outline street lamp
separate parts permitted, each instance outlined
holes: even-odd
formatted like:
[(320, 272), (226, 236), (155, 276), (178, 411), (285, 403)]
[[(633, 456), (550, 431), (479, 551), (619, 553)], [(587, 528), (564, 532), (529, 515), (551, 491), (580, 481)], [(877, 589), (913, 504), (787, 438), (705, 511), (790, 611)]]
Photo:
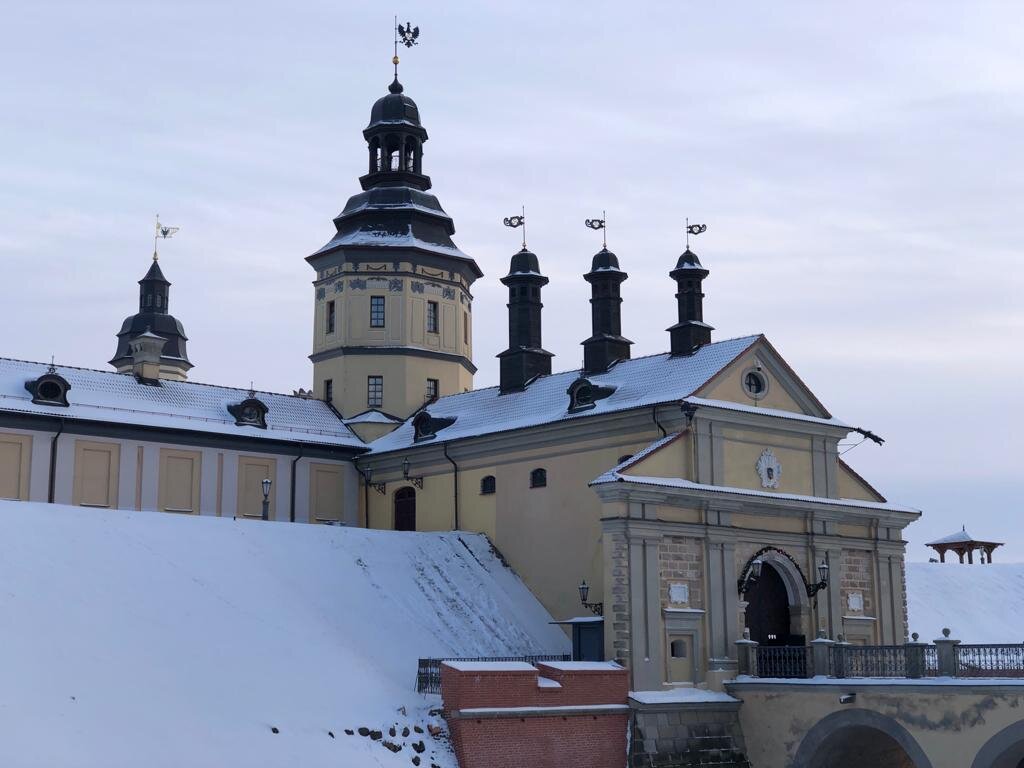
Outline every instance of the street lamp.
[(603, 602), (591, 603), (587, 602), (590, 588), (584, 578), (578, 587), (578, 590), (581, 604), (593, 612), (596, 616), (603, 616)]
[(269, 478), (266, 478), (261, 481), (263, 495), (262, 508), (262, 519), (265, 521), (269, 520), (269, 498), (272, 482)]
[(822, 560), (817, 568), (819, 576), (818, 584), (808, 585), (808, 596), (812, 597), (819, 591), (826, 588), (828, 584), (829, 566), (825, 560)]
[(410, 476), (410, 462), (407, 456), (405, 457), (402, 462), (403, 479), (411, 483), (422, 491), (423, 487), (423, 477), (419, 476), (419, 477)]

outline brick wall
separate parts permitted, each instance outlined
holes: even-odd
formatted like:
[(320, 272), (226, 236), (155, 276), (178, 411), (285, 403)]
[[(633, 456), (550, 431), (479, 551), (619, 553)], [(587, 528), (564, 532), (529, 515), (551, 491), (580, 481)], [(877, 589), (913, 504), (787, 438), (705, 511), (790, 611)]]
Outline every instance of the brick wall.
[(842, 554), (840, 587), (841, 593), (841, 609), (844, 614), (854, 613), (849, 608), (848, 597), (851, 592), (860, 592), (863, 598), (863, 615), (875, 617), (875, 612), (871, 552), (867, 550), (859, 550), (843, 549)]
[(605, 663), (579, 663), (547, 664), (539, 662), (534, 669), (514, 668), (500, 663), (464, 665), (461, 670), (445, 663), (441, 672), (443, 708), (460, 768), (563, 768), (567, 766), (586, 766), (594, 768), (622, 768), (626, 758), (626, 737), (628, 725), (628, 677), (625, 668)]
[(628, 543), (625, 534), (605, 532), (605, 536), (610, 557), (611, 588), (609, 597), (606, 597), (606, 632), (611, 632), (614, 658), (624, 665), (628, 665), (631, 660), (631, 650), (628, 549)]
[(685, 606), (698, 609), (703, 609), (703, 542), (697, 539), (680, 537), (663, 537), (659, 543), (658, 551), (661, 598), (664, 605), (670, 605), (669, 589), (672, 583), (686, 583), (689, 588), (689, 600)]

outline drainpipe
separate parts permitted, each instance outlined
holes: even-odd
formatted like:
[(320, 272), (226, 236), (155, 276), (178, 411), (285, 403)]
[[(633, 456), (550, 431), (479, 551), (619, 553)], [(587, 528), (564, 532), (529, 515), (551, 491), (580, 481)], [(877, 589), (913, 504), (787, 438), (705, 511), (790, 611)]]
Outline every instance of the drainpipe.
[(303, 452), (304, 446), (300, 443), (298, 455), (292, 460), (291, 467), (290, 506), (290, 522), (294, 523), (296, 520), (296, 481), (297, 463), (303, 456)]
[(459, 492), (458, 477), (459, 469), (457, 463), (448, 455), (448, 443), (444, 443), (443, 446), (444, 457), (453, 465), (453, 481), (454, 511), (454, 530), (459, 530)]
[(667, 432), (658, 420), (657, 413), (657, 405), (654, 406), (652, 406), (652, 418), (655, 424), (661, 432), (662, 437), (667, 437)]
[(48, 503), (54, 503), (55, 497), (56, 452), (58, 439), (64, 431), (65, 425), (65, 420), (61, 418), (59, 427), (51, 441), (49, 464), (48, 499)]
[(353, 464), (363, 480), (364, 490), (364, 528), (369, 529), (369, 496), (370, 482), (365, 471), (361, 469), (353, 461)]

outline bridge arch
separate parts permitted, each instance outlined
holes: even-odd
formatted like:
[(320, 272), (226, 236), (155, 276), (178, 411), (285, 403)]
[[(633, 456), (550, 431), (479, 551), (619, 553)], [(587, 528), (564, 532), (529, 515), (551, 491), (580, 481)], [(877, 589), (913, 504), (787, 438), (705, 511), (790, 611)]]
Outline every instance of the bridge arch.
[(1001, 730), (987, 741), (982, 747), (973, 761), (971, 768), (1021, 768), (1024, 764), (1024, 721), (1019, 721)]
[(865, 709), (850, 709), (829, 714), (810, 729), (798, 748), (792, 768), (861, 768), (866, 765), (875, 768), (932, 768), (932, 764), (918, 744), (905, 728), (892, 718)]

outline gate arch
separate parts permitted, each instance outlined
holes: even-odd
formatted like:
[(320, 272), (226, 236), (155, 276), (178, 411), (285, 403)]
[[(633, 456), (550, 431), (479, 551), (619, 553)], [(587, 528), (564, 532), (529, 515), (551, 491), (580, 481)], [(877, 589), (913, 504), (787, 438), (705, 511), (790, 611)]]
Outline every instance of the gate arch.
[[(791, 768), (852, 768), (870, 765), (874, 768), (932, 768), (932, 764), (916, 741), (902, 725), (893, 719), (865, 709), (852, 709), (831, 713), (810, 729), (800, 744)], [(860, 754), (851, 754), (849, 747), (843, 744), (846, 740), (872, 754), (865, 763)], [(850, 763), (836, 763), (829, 758), (837, 749)], [(890, 757), (882, 763), (878, 756), (884, 754)]]
[(989, 739), (980, 750), (972, 763), (971, 768), (1020, 768), (1024, 763), (1024, 721), (1020, 721), (1005, 728)]

